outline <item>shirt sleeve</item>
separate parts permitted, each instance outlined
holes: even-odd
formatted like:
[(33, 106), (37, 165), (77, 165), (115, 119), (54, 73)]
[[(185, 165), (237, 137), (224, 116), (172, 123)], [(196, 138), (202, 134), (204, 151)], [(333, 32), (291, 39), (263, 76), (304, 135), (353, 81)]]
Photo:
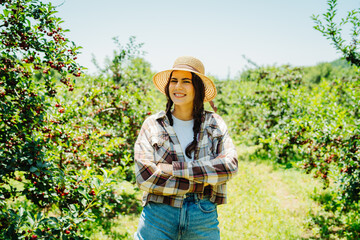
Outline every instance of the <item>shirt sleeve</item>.
[(219, 116), (220, 120), (218, 120), (219, 126), (223, 134), (219, 140), (217, 146), (217, 155), (206, 159), (198, 160), (190, 162), (172, 162), (173, 170), (173, 175), (180, 178), (184, 178), (193, 181), (201, 183), (206, 183), (212, 185), (216, 185), (224, 183), (230, 179), (233, 175), (237, 173), (238, 168), (238, 164), (237, 155), (236, 149), (228, 133), (227, 128), (225, 123)]
[[(160, 170), (156, 165), (154, 154), (155, 148), (150, 144), (151, 134), (149, 130), (151, 126), (151, 121), (145, 121), (141, 129), (135, 144), (135, 152), (134, 156), (136, 180), (139, 188), (149, 193), (160, 195), (183, 195), (189, 192), (203, 192), (204, 184), (199, 184), (184, 178), (180, 177), (176, 177), (165, 173)], [(152, 125), (157, 124), (153, 123)]]

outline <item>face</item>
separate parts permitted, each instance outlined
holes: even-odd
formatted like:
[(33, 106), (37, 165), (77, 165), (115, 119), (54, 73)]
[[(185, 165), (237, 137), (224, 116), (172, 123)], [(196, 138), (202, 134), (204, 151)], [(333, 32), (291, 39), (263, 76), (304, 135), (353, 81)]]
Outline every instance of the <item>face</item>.
[(195, 95), (195, 90), (192, 81), (192, 75), (190, 72), (184, 71), (173, 71), (172, 76), (170, 80), (169, 87), (169, 94), (171, 99), (175, 105), (180, 105), (192, 109)]

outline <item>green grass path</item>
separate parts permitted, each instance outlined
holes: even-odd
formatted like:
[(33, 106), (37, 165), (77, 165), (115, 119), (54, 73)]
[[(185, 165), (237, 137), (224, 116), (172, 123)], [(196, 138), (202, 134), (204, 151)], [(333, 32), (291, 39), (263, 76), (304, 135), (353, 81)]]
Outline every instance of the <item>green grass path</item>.
[[(291, 240), (292, 239), (308, 239), (313, 234), (306, 229), (306, 223), (311, 219), (309, 215), (310, 208), (313, 212), (319, 207), (309, 198), (314, 191), (315, 187), (321, 190), (321, 185), (308, 175), (294, 169), (284, 169), (273, 167), (276, 165), (266, 162), (256, 162), (244, 160), (248, 158), (248, 154), (247, 149), (242, 149), (238, 147), (239, 157), (239, 169), (238, 174), (231, 179), (228, 184), (228, 203), (218, 207), (221, 235), (222, 240), (272, 239), (276, 240), (281, 239)], [(91, 239), (117, 239), (122, 235), (127, 235), (129, 240), (136, 229), (139, 215), (127, 215), (121, 217), (113, 222), (111, 229), (111, 237), (107, 234), (107, 238), (101, 230)]]
[(310, 196), (314, 191), (314, 187), (321, 188), (321, 184), (317, 183), (310, 176), (293, 169), (275, 169), (273, 165), (265, 162), (259, 162), (239, 161), (239, 172), (228, 184), (228, 204), (218, 206), (219, 212), (219, 219), (222, 239), (282, 239), (305, 239), (312, 235), (305, 227), (307, 222), (311, 219), (309, 215), (310, 208), (313, 212), (318, 208), (315, 203), (311, 200)]

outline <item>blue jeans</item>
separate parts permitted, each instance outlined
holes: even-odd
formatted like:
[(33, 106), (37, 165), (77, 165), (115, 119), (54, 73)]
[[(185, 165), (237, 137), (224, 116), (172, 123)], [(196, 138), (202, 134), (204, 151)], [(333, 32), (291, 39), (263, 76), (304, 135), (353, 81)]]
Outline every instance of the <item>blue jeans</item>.
[(137, 231), (134, 235), (136, 240), (186, 240), (198, 240), (202, 239), (211, 240), (220, 240), (220, 234), (218, 226), (219, 222), (218, 223), (217, 205), (206, 199), (198, 199), (197, 195), (193, 194), (186, 198), (185, 199), (182, 208), (173, 207), (165, 204), (150, 202), (146, 204), (141, 214)]

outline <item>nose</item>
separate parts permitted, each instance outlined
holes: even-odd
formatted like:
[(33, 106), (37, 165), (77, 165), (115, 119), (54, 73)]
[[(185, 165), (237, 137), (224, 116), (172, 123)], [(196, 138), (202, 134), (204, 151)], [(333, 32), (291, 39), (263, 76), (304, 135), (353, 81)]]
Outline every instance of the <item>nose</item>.
[(176, 89), (181, 89), (183, 86), (181, 81), (178, 81), (175, 86)]

